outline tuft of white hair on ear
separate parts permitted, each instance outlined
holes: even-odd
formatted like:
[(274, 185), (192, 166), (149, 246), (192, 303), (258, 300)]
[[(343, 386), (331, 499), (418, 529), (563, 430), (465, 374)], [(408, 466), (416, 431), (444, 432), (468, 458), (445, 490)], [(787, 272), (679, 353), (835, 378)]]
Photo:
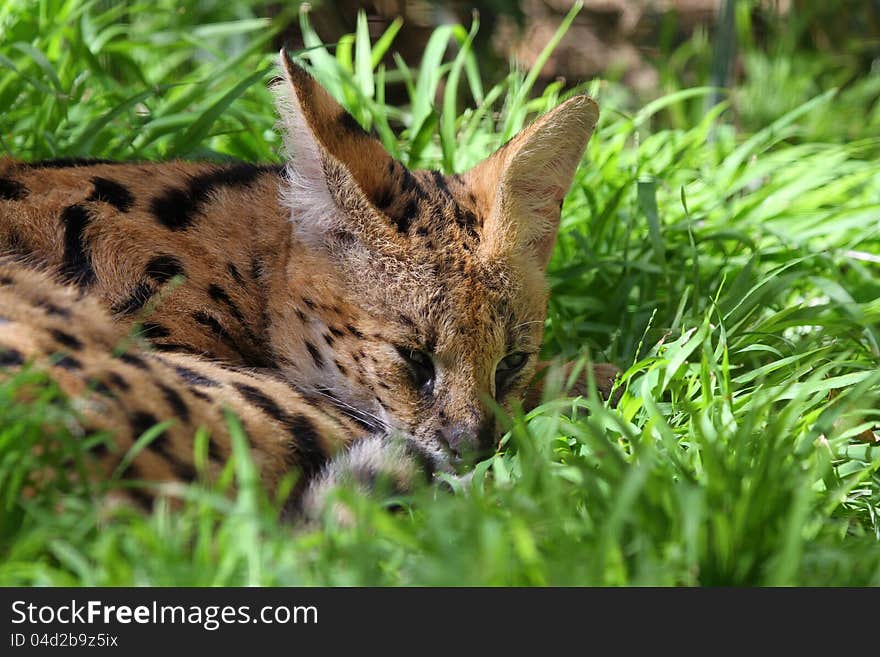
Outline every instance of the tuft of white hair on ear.
[(281, 202), (290, 212), (290, 220), (298, 238), (308, 245), (319, 246), (323, 244), (333, 228), (339, 224), (341, 211), (329, 188), (326, 174), (324, 150), (308, 123), (295, 87), (282, 61), (283, 79), (275, 83), (272, 88), (279, 117), (279, 125), (283, 140), (284, 154), (286, 161), (285, 184), (281, 191)]

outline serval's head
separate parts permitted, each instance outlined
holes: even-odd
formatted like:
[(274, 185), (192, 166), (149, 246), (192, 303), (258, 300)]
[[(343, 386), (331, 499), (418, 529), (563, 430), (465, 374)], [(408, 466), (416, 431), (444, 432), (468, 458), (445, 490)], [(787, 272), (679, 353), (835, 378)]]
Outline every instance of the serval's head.
[(597, 103), (585, 96), (575, 96), (533, 122), (491, 156), (463, 174), (444, 175), (436, 171), (410, 171), (369, 134), (313, 78), (282, 53), (284, 80), (277, 86), (289, 160), (284, 200), (294, 226), (295, 246), (308, 254), (310, 272), (303, 272), (302, 259), (293, 258), (288, 273), (292, 303), (289, 324), (273, 340), (287, 356), (290, 377), (316, 393), (334, 396), (342, 407), (375, 424), (399, 430), (415, 438), (425, 452), (454, 461), (493, 449), (497, 436), (491, 400), (505, 408), (521, 397), (533, 373), (543, 334), (547, 297), (544, 273), (556, 239), (561, 206), (598, 117)]

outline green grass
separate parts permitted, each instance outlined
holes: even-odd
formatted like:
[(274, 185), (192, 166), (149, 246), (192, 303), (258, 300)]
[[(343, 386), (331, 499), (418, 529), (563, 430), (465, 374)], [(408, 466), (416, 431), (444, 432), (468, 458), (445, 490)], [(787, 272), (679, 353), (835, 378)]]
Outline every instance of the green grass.
[[(877, 140), (869, 130), (835, 141), (827, 130), (812, 132), (816, 117), (847, 113), (847, 94), (824, 90), (750, 134), (736, 133), (720, 105), (681, 128), (661, 129), (708, 92), (683, 88), (633, 112), (615, 102), (624, 95), (597, 80), (586, 87), (602, 103), (602, 118), (566, 204), (550, 276), (552, 291), (545, 354), (613, 360), (627, 368), (620, 407), (610, 410), (595, 399), (557, 399), (510, 421), (504, 453), (481, 465), (468, 495), (421, 491), (403, 513), (388, 514), (380, 503), (339, 492), (357, 510), (358, 525), (347, 530), (328, 523), (306, 531), (278, 521), (277, 508), (256, 490), (248, 460), (235, 459), (238, 496), (192, 486), (180, 511), (161, 507), (148, 517), (125, 509), (108, 515), (70, 474), (52, 465), (81, 452), (70, 406), (40, 374), (27, 372), (0, 383), (0, 584), (109, 585), (375, 584), (380, 585), (879, 585), (880, 579), (880, 447), (856, 439), (880, 421), (880, 262), (880, 165)], [(180, 14), (133, 3), (99, 12), (95, 3), (11, 1), (0, 8), (0, 148), (21, 158), (85, 155), (125, 158), (206, 157), (275, 158), (278, 144), (266, 81), (275, 56), (269, 42), (291, 16), (265, 21), (230, 3), (203, 3)], [(365, 126), (375, 128), (389, 149), (411, 165), (463, 170), (490, 152), (528, 119), (573, 91), (554, 84), (533, 98), (532, 74), (513, 72), (492, 84), (483, 81), (463, 27), (438, 28), (419, 68), (377, 66), (381, 48), (394, 47), (389, 39), (368, 43), (365, 22), (358, 35), (326, 50), (309, 30), (305, 60)], [(406, 107), (386, 108), (383, 89), (397, 80), (406, 83), (411, 101)], [(21, 489), (45, 465), (57, 472), (57, 481), (25, 497)], [(23, 384), (39, 392), (26, 404), (14, 397)], [(30, 448), (52, 436), (46, 456), (36, 457)], [(440, 63), (453, 41), (459, 45), (452, 63)]]

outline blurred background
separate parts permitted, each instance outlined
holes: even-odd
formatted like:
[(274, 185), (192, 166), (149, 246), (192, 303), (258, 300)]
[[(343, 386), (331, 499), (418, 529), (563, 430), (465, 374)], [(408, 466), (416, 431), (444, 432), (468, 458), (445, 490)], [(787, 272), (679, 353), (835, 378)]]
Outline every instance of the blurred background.
[[(652, 99), (682, 88), (706, 85), (731, 88), (734, 119), (742, 131), (753, 132), (830, 87), (840, 87), (848, 119), (842, 122), (829, 115), (821, 126), (813, 126), (827, 138), (855, 138), (864, 134), (865, 124), (878, 125), (880, 89), (880, 0), (588, 0), (541, 69), (536, 88), (560, 79), (572, 84), (599, 77), (607, 82), (606, 93), (615, 93), (615, 106), (634, 109)], [(435, 26), (451, 23), (470, 24), (475, 11), (481, 25), (474, 42), (484, 79), (501, 79), (512, 64), (527, 71), (532, 68), (575, 2), (571, 0), (477, 0), (473, 2), (430, 0), (341, 0), (301, 5), (310, 15), (312, 26), (328, 44), (356, 31), (357, 10), (365, 10), (372, 38), (379, 38), (398, 17), (404, 19), (392, 48), (411, 64), (417, 64)], [(303, 37), (297, 21), (292, 21), (281, 39), (303, 48)], [(389, 102), (405, 99), (404, 89), (389, 86)], [(266, 3), (267, 16), (282, 11), (282, 4)], [(390, 52), (387, 64), (394, 66)], [(452, 48), (446, 58), (455, 57)]]
[[(209, 133), (230, 132), (228, 118), (247, 114), (246, 127), (271, 121), (264, 109), (268, 97), (257, 90), (267, 76), (245, 83), (182, 144), (170, 148), (161, 141), (191, 120), (181, 114), (204, 112), (206, 92), (223, 95), (242, 80), (242, 72), (270, 66), (281, 44), (297, 49), (330, 87), (368, 128), (380, 114), (397, 135), (422, 127), (406, 113), (415, 96), (425, 112), (443, 107), (448, 75), (463, 47), (467, 82), (446, 108), (460, 114), (483, 103), (482, 91), (504, 82), (512, 69), (528, 74), (523, 98), (575, 90), (598, 94), (604, 108), (630, 115), (654, 100), (687, 89), (689, 94), (651, 113), (651, 127), (687, 129), (698, 123), (710, 108), (724, 102), (723, 122), (749, 135), (826, 91), (837, 90), (834, 100), (809, 113), (800, 124), (812, 140), (837, 142), (880, 136), (880, 0), (474, 0), (318, 0), (308, 3), (273, 0), (4, 0), (0, 5), (0, 150), (39, 157), (75, 152), (121, 157), (190, 156)], [(365, 44), (380, 92), (359, 62), (358, 50)], [(271, 155), (242, 143), (225, 151), (256, 158)], [(76, 134), (84, 119), (101, 110), (107, 120)], [(415, 90), (416, 69), (431, 69), (432, 84)], [(120, 131), (136, 124), (151, 134), (119, 138)], [(510, 96), (510, 89), (495, 96), (496, 108)], [(330, 78), (354, 77), (339, 87)], [(377, 105), (359, 112), (365, 101)], [(133, 89), (146, 94), (133, 100)]]

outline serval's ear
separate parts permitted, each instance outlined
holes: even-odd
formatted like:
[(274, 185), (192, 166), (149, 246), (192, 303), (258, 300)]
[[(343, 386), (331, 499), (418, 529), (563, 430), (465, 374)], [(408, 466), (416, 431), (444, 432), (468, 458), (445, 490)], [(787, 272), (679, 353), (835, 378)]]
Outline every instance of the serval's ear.
[(490, 208), (484, 227), (481, 248), (487, 256), (529, 256), (542, 268), (546, 267), (553, 249), (559, 224), (562, 201), (571, 185), (574, 174), (598, 119), (598, 105), (589, 97), (582, 95), (570, 99), (536, 120), (495, 153), (467, 173), (467, 180), (483, 207)]
[(367, 134), (352, 116), (306, 71), (291, 60), (283, 48), (280, 57), (284, 79), (275, 86), (276, 100), (283, 130), (290, 185), (284, 196), (292, 211), (292, 219), (299, 234), (307, 241), (326, 241), (328, 236), (343, 234), (362, 234), (364, 229), (371, 233), (369, 217), (364, 201), (375, 207), (388, 188), (386, 177), (393, 165), (391, 157), (379, 141)]

